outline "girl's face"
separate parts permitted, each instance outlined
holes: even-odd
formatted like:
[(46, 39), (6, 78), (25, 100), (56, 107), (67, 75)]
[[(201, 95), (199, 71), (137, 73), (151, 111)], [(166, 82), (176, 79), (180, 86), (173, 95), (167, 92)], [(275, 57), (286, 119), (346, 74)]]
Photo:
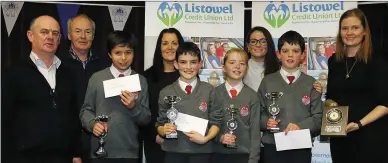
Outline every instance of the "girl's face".
[(236, 52), (232, 52), (228, 54), (225, 62), (222, 69), (223, 69), (223, 71), (227, 77), (227, 80), (241, 80), (245, 75), (247, 71), (247, 66), (248, 56), (246, 55), (242, 55)]

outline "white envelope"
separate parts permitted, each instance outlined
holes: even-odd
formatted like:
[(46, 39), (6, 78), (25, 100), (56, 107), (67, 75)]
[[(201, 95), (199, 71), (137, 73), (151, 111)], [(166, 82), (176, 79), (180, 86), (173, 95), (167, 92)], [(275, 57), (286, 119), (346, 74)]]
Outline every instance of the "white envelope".
[(310, 131), (309, 129), (302, 129), (304, 130), (299, 130), (289, 131), (287, 135), (285, 135), (285, 132), (275, 133), (274, 135), (276, 146), (277, 151), (290, 150), (295, 149), (312, 148), (312, 144), (311, 140)]
[(127, 76), (103, 81), (104, 92), (105, 94), (105, 98), (107, 98), (120, 95), (121, 93), (121, 91), (128, 90), (126, 91), (134, 92), (141, 91), (140, 81), (138, 73), (133, 75)]
[(195, 131), (204, 136), (205, 136), (207, 127), (208, 125), (208, 120), (201, 118), (197, 117), (182, 113), (178, 113), (178, 117), (175, 123), (177, 127), (177, 130), (184, 132), (186, 132)]

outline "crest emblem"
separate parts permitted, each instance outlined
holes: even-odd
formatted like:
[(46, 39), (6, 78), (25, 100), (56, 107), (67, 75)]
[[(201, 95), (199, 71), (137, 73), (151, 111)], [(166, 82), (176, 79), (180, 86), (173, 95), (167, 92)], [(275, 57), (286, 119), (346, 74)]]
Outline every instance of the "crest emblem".
[(243, 106), (240, 110), (240, 114), (245, 117), (245, 116), (249, 115), (249, 108), (245, 106)]
[(207, 110), (207, 103), (205, 102), (201, 102), (200, 107), (199, 105), (199, 109), (203, 112), (206, 112)]
[(303, 96), (302, 101), (305, 105), (311, 104), (310, 103), (310, 97), (308, 96)]

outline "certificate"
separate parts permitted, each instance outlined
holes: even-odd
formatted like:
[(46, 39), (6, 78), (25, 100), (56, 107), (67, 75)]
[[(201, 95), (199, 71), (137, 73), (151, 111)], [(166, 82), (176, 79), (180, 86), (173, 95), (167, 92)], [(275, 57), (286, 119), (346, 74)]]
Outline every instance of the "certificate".
[(286, 132), (275, 133), (274, 135), (276, 147), (277, 151), (290, 150), (295, 149), (312, 148), (312, 139), (310, 135), (310, 130), (308, 129), (301, 129), (303, 130), (299, 130), (289, 131), (286, 136), (285, 133)]
[(114, 79), (107, 80), (103, 81), (104, 92), (105, 94), (105, 98), (107, 98), (120, 95), (121, 93), (121, 91), (128, 90), (126, 91), (134, 92), (141, 91), (139, 76), (138, 74), (134, 74), (134, 75), (127, 76)]
[(185, 132), (195, 131), (202, 135), (205, 136), (207, 127), (208, 125), (208, 120), (201, 118), (197, 117), (182, 113), (178, 113), (178, 117), (175, 121), (176, 127), (177, 125), (177, 130), (184, 132)]

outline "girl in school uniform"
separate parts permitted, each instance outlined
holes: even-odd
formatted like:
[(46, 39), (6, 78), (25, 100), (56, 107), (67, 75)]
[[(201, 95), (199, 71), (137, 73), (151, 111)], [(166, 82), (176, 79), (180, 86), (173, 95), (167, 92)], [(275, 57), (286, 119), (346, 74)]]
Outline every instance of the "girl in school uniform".
[[(261, 137), (259, 124), (260, 120), (259, 100), (255, 91), (251, 88), (243, 83), (243, 78), (247, 72), (248, 56), (244, 50), (235, 48), (227, 52), (224, 59), (224, 64), (222, 68), (225, 76), (226, 76), (226, 82), (216, 88), (216, 97), (215, 101), (217, 105), (222, 107), (222, 113), (223, 117), (220, 132), (214, 142), (214, 152), (211, 158), (211, 163), (232, 163), (236, 162), (243, 163), (258, 163), (260, 156), (260, 143)], [(231, 133), (231, 128), (234, 132)]]

